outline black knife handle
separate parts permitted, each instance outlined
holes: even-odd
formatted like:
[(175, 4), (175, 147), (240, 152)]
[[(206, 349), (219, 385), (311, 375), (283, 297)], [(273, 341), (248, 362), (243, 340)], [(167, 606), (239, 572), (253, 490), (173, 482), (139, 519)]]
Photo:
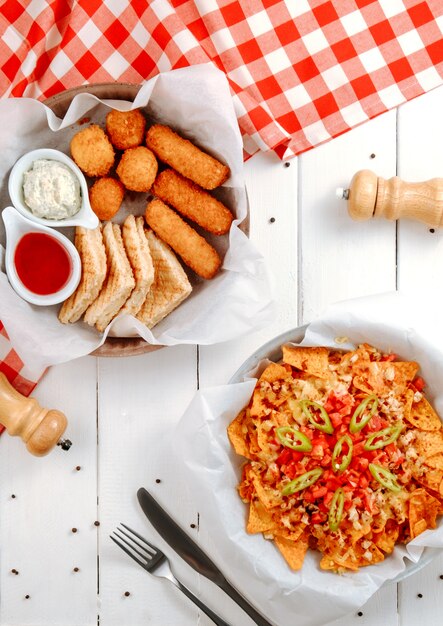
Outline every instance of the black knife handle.
[(223, 584), (224, 578), (219, 569), (203, 551), (183, 530), (159, 504), (149, 492), (145, 488), (140, 488), (137, 492), (138, 500), (145, 514), (157, 531), (174, 550), (195, 570), (219, 586)]
[(237, 591), (225, 578), (223, 583), (219, 585), (222, 590), (235, 602), (245, 611), (258, 626), (272, 626), (272, 624), (263, 617), (253, 606), (249, 604), (247, 600), (242, 596)]
[(188, 589), (181, 583), (177, 579), (177, 587), (195, 604), (218, 626), (231, 626), (228, 623), (216, 614), (208, 607), (202, 602)]

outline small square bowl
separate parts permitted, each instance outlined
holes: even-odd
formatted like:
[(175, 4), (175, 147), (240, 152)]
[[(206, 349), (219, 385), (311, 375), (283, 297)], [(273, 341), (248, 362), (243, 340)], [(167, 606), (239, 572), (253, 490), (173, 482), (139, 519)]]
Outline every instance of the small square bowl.
[[(62, 152), (54, 149), (40, 148), (29, 152), (23, 155), (14, 165), (9, 176), (8, 189), (12, 204), (24, 217), (42, 226), (61, 227), (82, 226), (86, 228), (95, 229), (100, 222), (90, 206), (88, 189), (85, 177), (73, 160)], [(46, 218), (42, 218), (35, 216), (25, 202), (23, 192), (23, 185), (24, 173), (32, 168), (33, 162), (42, 159), (57, 161), (66, 165), (79, 180), (81, 193), (81, 205), (79, 211), (74, 215), (65, 219), (57, 220)]]

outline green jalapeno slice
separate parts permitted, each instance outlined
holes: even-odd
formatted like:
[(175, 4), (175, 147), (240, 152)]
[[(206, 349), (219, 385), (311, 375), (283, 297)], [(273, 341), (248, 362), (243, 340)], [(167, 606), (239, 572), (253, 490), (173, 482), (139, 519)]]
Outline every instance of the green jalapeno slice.
[[(375, 394), (371, 394), (364, 399), (356, 408), (352, 416), (350, 424), (349, 429), (351, 433), (356, 433), (363, 429), (375, 413), (377, 409), (379, 401)], [(370, 406), (368, 409), (368, 404)]]
[[(345, 434), (339, 439), (335, 445), (332, 455), (331, 465), (334, 472), (339, 474), (345, 471), (350, 464), (352, 459), (353, 449), (353, 444), (352, 440), (348, 434)], [(343, 448), (345, 442), (348, 447), (348, 451), (342, 456)]]
[(332, 499), (328, 516), (328, 521), (329, 527), (331, 531), (336, 531), (341, 523), (343, 515), (344, 503), (345, 496), (344, 491), (340, 486), (335, 492)]
[[(329, 416), (324, 407), (317, 403), (307, 399), (303, 399), (305, 400), (301, 400), (299, 404), (303, 412), (308, 419), (311, 424), (317, 429), (328, 434), (332, 434), (334, 430)], [(319, 411), (319, 415), (314, 415), (309, 406)]]
[(370, 463), (369, 468), (371, 474), (381, 485), (394, 492), (398, 493), (401, 489), (400, 485), (398, 485), (395, 475), (390, 472), (385, 468), (381, 466), (376, 464)]
[(276, 429), (276, 434), (278, 439), (282, 445), (296, 451), (310, 451), (312, 448), (312, 444), (309, 438), (303, 433), (293, 428), (289, 427), (280, 427)]
[(305, 489), (315, 483), (320, 477), (323, 473), (324, 470), (321, 468), (316, 468), (305, 473), (299, 476), (286, 485), (282, 490), (282, 495), (287, 496), (297, 492)]
[(402, 429), (402, 423), (400, 422), (396, 424), (376, 432), (372, 433), (366, 440), (364, 447), (365, 450), (374, 450), (379, 449), (388, 445), (396, 441), (400, 434)]

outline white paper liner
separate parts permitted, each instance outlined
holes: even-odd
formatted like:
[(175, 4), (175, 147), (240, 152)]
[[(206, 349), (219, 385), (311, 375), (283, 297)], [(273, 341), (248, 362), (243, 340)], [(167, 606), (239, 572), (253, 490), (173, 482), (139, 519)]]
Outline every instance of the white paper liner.
[[(244, 459), (235, 454), (227, 438), (226, 428), (249, 400), (257, 380), (246, 378), (245, 382), (205, 389), (197, 393), (175, 431), (175, 453), (187, 484), (191, 484), (195, 503), (212, 535), (211, 555), (228, 578), (268, 619), (279, 625), (295, 623), (299, 626), (309, 626), (325, 624), (362, 606), (383, 583), (405, 573), (415, 571), (424, 547), (443, 548), (443, 524), (441, 518), (437, 529), (425, 532), (406, 546), (396, 547), (393, 554), (380, 563), (362, 568), (356, 573), (339, 575), (319, 570), (320, 553), (309, 550), (301, 572), (292, 572), (272, 542), (265, 540), (261, 534), (247, 535), (245, 528), (247, 506), (240, 500), (237, 491)], [(347, 349), (365, 341), (385, 351), (393, 351), (403, 359), (417, 360), (421, 366), (421, 373), (427, 383), (427, 396), (443, 415), (443, 361), (441, 333), (436, 343), (437, 324), (430, 314), (423, 320), (423, 303), (412, 302), (395, 293), (341, 303), (331, 307), (322, 318), (308, 326), (303, 345), (324, 345)], [(335, 338), (345, 336), (351, 341), (346, 345), (335, 343)], [(428, 550), (422, 558), (427, 561), (434, 554)]]
[[(226, 76), (210, 64), (200, 65), (164, 73), (143, 84), (134, 102), (102, 101), (90, 94), (79, 94), (74, 99), (62, 121), (40, 102), (25, 98), (0, 100), (0, 116), (2, 120), (0, 175), (0, 209), (10, 204), (7, 188), (8, 174), (15, 161), (27, 151), (40, 147), (55, 147), (69, 154), (69, 139), (82, 127), (76, 122), (86, 117), (102, 125), (111, 106), (120, 110), (145, 106), (149, 116), (162, 123), (169, 124), (228, 164), (232, 175), (217, 193), (235, 212), (236, 217), (229, 234), (229, 247), (227, 251), (228, 237), (209, 237), (211, 243), (225, 255), (221, 273), (211, 281), (201, 281), (193, 277), (194, 289), (190, 297), (151, 331), (133, 317), (125, 315), (115, 319), (103, 336), (82, 322), (64, 326), (56, 320), (59, 307), (45, 308), (32, 306), (20, 299), (10, 286), (4, 273), (0, 273), (0, 317), (15, 349), (25, 362), (36, 367), (42, 367), (70, 360), (89, 353), (102, 344), (108, 332), (114, 336), (126, 337), (141, 335), (148, 343), (160, 345), (193, 344), (211, 344), (229, 340), (264, 326), (272, 320), (273, 310), (269, 277), (262, 257), (239, 226), (247, 217), (247, 201), (243, 178), (243, 161), (242, 142)], [(141, 215), (146, 205), (147, 194), (130, 194), (126, 210), (121, 210), (117, 217), (121, 222), (129, 211)], [(3, 225), (0, 219), (0, 244), (2, 240)]]

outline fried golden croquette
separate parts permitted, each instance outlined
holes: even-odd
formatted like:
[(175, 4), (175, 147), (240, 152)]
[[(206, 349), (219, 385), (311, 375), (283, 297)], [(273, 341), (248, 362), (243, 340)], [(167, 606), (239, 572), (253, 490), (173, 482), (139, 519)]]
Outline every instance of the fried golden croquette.
[(160, 173), (153, 184), (152, 191), (154, 195), (173, 207), (187, 218), (198, 224), (204, 229), (217, 235), (221, 235), (228, 232), (234, 218), (228, 208), (206, 191), (170, 168)]
[(127, 189), (134, 191), (145, 192), (149, 191), (157, 175), (158, 165), (155, 155), (147, 148), (143, 146), (131, 148), (124, 152), (118, 165), (116, 171), (120, 180)]
[(119, 211), (124, 195), (124, 187), (121, 182), (113, 178), (107, 177), (103, 177), (96, 181), (89, 191), (89, 198), (91, 207), (101, 221), (105, 221), (109, 220)]
[(106, 176), (114, 163), (115, 155), (112, 145), (105, 133), (99, 126), (93, 124), (75, 134), (71, 141), (70, 148), (71, 154), (73, 159), (80, 169), (87, 175), (93, 177), (97, 177)]
[(229, 167), (201, 150), (190, 141), (181, 137), (167, 126), (157, 124), (150, 127), (146, 135), (146, 145), (156, 154), (159, 159), (180, 173), (205, 189), (211, 190), (225, 182), (230, 173)]
[(142, 145), (144, 137), (146, 122), (145, 118), (138, 108), (134, 110), (125, 111), (111, 110), (106, 117), (106, 129), (111, 142), (116, 149), (124, 150)]
[(145, 216), (146, 222), (159, 237), (166, 243), (183, 259), (184, 263), (194, 270), (201, 277), (207, 279), (213, 278), (221, 266), (221, 260), (216, 250), (175, 212), (160, 200), (154, 198), (146, 207)]

